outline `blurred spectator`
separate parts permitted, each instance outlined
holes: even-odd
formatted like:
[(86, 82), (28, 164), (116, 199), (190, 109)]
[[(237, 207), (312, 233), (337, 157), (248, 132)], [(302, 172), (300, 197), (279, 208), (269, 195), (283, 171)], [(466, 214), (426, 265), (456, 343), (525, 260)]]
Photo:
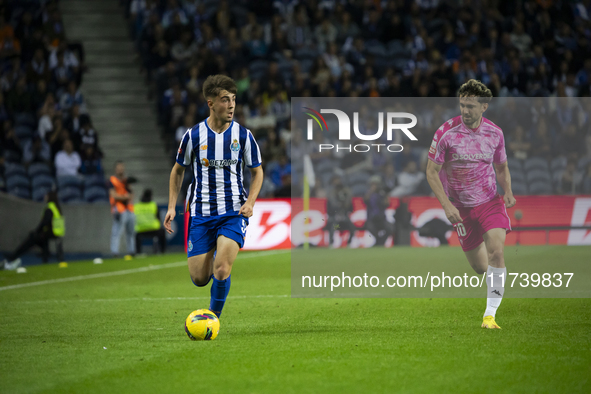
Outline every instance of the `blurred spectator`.
[[(60, 116), (56, 116), (53, 120), (53, 128), (51, 133), (46, 135), (46, 139), (50, 145), (52, 153), (54, 157), (57, 153), (63, 146), (65, 141), (70, 139), (70, 133), (63, 126), (63, 122)], [(77, 145), (73, 145), (74, 150)]]
[(119, 255), (120, 238), (122, 230), (125, 233), (127, 250), (128, 255), (134, 255), (136, 251), (135, 248), (135, 219), (133, 203), (133, 194), (129, 184), (129, 180), (125, 175), (125, 167), (123, 161), (118, 161), (115, 165), (115, 173), (110, 177), (109, 186), (109, 192), (111, 207), (111, 212), (113, 216), (113, 222), (111, 234), (111, 253), (116, 256)]
[(56, 177), (65, 176), (76, 176), (81, 166), (81, 160), (80, 156), (78, 152), (74, 151), (74, 147), (72, 141), (67, 138), (63, 143), (63, 149), (56, 154), (55, 159), (55, 163)]
[(285, 175), (291, 175), (291, 165), (288, 161), (287, 156), (282, 155), (278, 157), (278, 162), (270, 171), (270, 178), (277, 188), (280, 188), (283, 184), (282, 180)]
[(393, 225), (387, 221), (385, 212), (389, 205), (390, 204), (388, 196), (382, 185), (382, 178), (378, 175), (373, 175), (369, 180), (369, 188), (364, 199), (367, 211), (367, 217), (365, 227), (376, 239), (376, 246), (383, 246), (389, 235), (393, 235)]
[(85, 112), (85, 106), (84, 99), (76, 83), (77, 82), (71, 79), (68, 83), (66, 92), (61, 95), (60, 102), (60, 106), (62, 110), (67, 111), (71, 109), (75, 105), (81, 107), (82, 112)]
[(390, 196), (395, 197), (401, 197), (411, 195), (417, 192), (420, 184), (425, 178), (425, 174), (421, 171), (419, 173), (417, 163), (413, 161), (409, 161), (403, 171), (398, 175), (397, 182), (397, 186), (390, 192)]
[(558, 192), (562, 194), (576, 194), (579, 190), (577, 182), (576, 166), (576, 162), (570, 159), (567, 164), (566, 168), (560, 178)]
[(334, 230), (338, 230), (342, 237), (343, 231), (349, 231), (349, 236), (347, 240), (347, 245), (350, 245), (357, 228), (351, 221), (349, 216), (353, 210), (352, 203), (352, 195), (350, 190), (347, 186), (343, 184), (341, 177), (335, 176), (331, 179), (331, 184), (327, 196), (327, 218), (326, 227), (329, 232), (329, 244), (331, 247), (334, 243)]
[[(65, 234), (65, 222), (63, 217), (62, 210), (55, 191), (49, 191), (44, 198), (46, 205), (42, 218), (36, 229), (29, 233), (29, 236), (18, 246), (14, 252), (6, 255), (3, 268), (9, 270), (14, 270), (21, 265), (21, 256), (34, 246), (39, 246), (42, 250), (42, 259), (43, 263), (47, 263), (49, 259), (49, 240), (54, 239), (61, 239)], [(57, 257), (59, 261), (63, 261), (63, 246), (61, 240), (57, 243)]]
[(12, 124), (9, 120), (5, 120), (3, 124), (4, 140), (2, 144), (4, 150), (4, 154), (6, 161), (11, 162), (20, 162), (22, 159), (23, 152), (21, 144), (16, 135), (12, 126)]
[(524, 130), (522, 126), (516, 126), (513, 135), (509, 139), (509, 141), (507, 145), (507, 149), (509, 157), (514, 157), (520, 159), (524, 159), (528, 158), (530, 153), (531, 147), (531, 142), (527, 141), (526, 136)]
[(84, 175), (94, 175), (96, 174), (103, 175), (103, 171), (101, 159), (101, 155), (95, 150), (95, 146), (91, 144), (84, 144), (81, 148), (81, 162), (80, 173)]
[(27, 82), (26, 77), (22, 76), (18, 80), (14, 88), (8, 94), (6, 99), (6, 103), (8, 108), (10, 112), (15, 113), (28, 113), (32, 112), (33, 107), (31, 94), (27, 91)]
[(43, 163), (51, 166), (51, 149), (49, 144), (45, 140), (38, 136), (35, 136), (34, 138), (27, 141), (24, 146), (23, 151), (23, 160), (24, 164), (28, 165), (32, 163)]
[(166, 239), (165, 232), (158, 214), (158, 206), (152, 199), (152, 189), (146, 189), (143, 194), (140, 202), (134, 206), (134, 210), (136, 221), (135, 227), (136, 237), (136, 250), (138, 254), (142, 252), (142, 239), (149, 238), (153, 238), (157, 237), (160, 251), (162, 253), (166, 253)]

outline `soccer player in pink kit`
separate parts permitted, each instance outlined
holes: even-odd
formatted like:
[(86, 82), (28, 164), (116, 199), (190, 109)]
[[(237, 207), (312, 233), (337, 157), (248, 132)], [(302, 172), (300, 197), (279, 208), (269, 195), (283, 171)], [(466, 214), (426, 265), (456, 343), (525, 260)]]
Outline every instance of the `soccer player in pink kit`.
[[(429, 159), (426, 172), (428, 182), (443, 208), (448, 219), (455, 227), (463, 250), (472, 268), (479, 274), (487, 272), (487, 305), (483, 318), (482, 328), (500, 329), (495, 320), (495, 314), (501, 302), (504, 291), (502, 277), (506, 280), (507, 276), (503, 253), (506, 234), (511, 230), (510, 220), (506, 210), (516, 204), (511, 188), (511, 182), (502, 130), (489, 120), (482, 116), (492, 98), (492, 92), (480, 81), (470, 80), (461, 86), (458, 93), (461, 115), (446, 121), (436, 132), (428, 154)], [(495, 173), (499, 183), (505, 192), (502, 197), (497, 193)]]

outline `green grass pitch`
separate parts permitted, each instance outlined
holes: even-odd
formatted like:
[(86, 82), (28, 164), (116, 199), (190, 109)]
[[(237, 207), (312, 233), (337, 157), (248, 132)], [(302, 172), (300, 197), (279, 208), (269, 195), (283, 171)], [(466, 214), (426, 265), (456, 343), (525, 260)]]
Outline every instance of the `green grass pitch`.
[[(308, 393), (388, 393), (537, 392), (562, 393), (591, 392), (591, 299), (504, 299), (496, 318), (503, 330), (485, 330), (480, 328), (485, 299), (310, 299), (290, 297), (290, 252), (242, 252), (234, 264), (232, 288), (222, 316), (220, 335), (212, 342), (190, 342), (182, 325), (190, 311), (209, 306), (209, 289), (193, 287), (181, 253), (129, 261), (107, 260), (101, 265), (81, 261), (60, 269), (54, 264), (28, 268), (28, 273), (0, 272), (0, 288), (48, 280), (40, 285), (0, 290), (0, 393)], [(570, 248), (563, 246), (530, 247), (524, 258), (536, 258), (557, 250), (568, 259)], [(422, 249), (400, 248), (394, 251), (410, 261), (421, 258)], [(439, 252), (463, 258), (460, 248), (440, 248)]]

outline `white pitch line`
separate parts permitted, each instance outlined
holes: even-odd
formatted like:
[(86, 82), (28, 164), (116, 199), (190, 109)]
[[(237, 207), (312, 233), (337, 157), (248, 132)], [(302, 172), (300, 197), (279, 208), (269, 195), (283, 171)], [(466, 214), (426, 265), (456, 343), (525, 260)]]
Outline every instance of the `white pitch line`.
[[(158, 265), (154, 265), (118, 271), (107, 272), (103, 273), (85, 275), (56, 279), (47, 280), (20, 284), (0, 287), (0, 291), (24, 288), (49, 284), (62, 283), (90, 279), (100, 278), (123, 275), (162, 269), (180, 267), (186, 265), (186, 260), (181, 262), (177, 262)], [(240, 255), (238, 260), (240, 260), (269, 255), (286, 253), (291, 251), (272, 251), (251, 253)]]
[[(154, 301), (158, 302), (163, 301), (196, 300), (209, 300), (211, 297), (165, 297), (161, 298), (139, 297), (131, 297), (133, 298), (101, 299), (82, 299), (60, 300), (46, 300), (24, 301), (6, 301), (7, 304), (45, 304), (50, 303), (54, 304), (67, 303), (104, 302), (120, 302), (143, 301)], [(230, 296), (229, 300), (259, 298), (284, 298), (291, 297), (288, 295), (244, 295), (242, 296)], [(0, 304), (3, 303), (1, 300)]]

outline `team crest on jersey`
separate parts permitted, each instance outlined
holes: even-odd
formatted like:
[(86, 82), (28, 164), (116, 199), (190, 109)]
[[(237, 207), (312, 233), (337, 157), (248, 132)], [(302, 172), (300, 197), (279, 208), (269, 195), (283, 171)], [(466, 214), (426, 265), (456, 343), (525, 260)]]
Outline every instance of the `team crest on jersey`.
[(192, 251), (193, 247), (193, 245), (191, 241), (189, 239), (188, 246), (187, 250), (190, 252)]
[(239, 151), (240, 149), (240, 145), (237, 139), (234, 139), (233, 143), (230, 145), (230, 149), (235, 152)]

